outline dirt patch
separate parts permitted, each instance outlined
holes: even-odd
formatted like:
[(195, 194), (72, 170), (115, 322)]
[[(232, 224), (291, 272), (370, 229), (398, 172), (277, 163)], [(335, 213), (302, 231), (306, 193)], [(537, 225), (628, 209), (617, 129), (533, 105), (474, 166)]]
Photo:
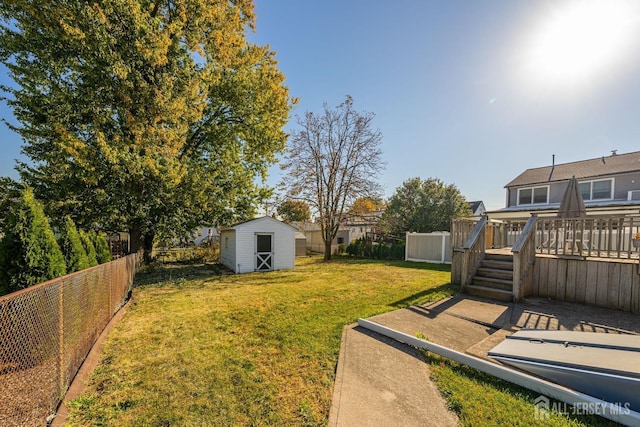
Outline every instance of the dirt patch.
[(0, 425), (43, 426), (48, 418), (54, 411), (58, 400), (59, 392), (57, 381), (57, 368), (55, 362), (34, 367), (30, 369), (5, 373), (0, 376)]

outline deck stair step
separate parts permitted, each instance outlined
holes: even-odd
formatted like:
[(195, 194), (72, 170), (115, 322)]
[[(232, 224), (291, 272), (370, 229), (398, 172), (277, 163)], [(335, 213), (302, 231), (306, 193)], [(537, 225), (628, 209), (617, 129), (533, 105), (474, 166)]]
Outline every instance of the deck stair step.
[(512, 271), (513, 269), (513, 262), (490, 260), (485, 259), (481, 263), (481, 267), (496, 269)]
[(512, 301), (513, 297), (513, 256), (509, 254), (486, 253), (485, 256), (472, 279), (470, 284), (465, 287), (466, 292), (472, 295), (504, 301)]
[(479, 267), (476, 273), (476, 277), (503, 279), (511, 281), (513, 280), (513, 270), (499, 269), (483, 267)]
[(498, 300), (505, 301), (513, 301), (513, 293), (507, 290), (490, 287), (480, 286), (472, 284), (473, 285), (467, 285), (465, 289), (468, 294), (480, 297)]
[(485, 260), (500, 261), (511, 263), (513, 262), (513, 256), (509, 254), (504, 254), (486, 253), (485, 256)]
[(472, 280), (472, 284), (478, 286), (500, 289), (505, 290), (512, 291), (513, 287), (513, 280), (507, 280), (489, 277), (484, 277), (474, 276)]

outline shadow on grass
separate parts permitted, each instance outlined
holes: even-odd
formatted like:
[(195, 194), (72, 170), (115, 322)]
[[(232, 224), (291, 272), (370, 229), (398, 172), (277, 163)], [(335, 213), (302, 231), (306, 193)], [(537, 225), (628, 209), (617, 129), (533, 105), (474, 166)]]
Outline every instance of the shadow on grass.
[(190, 264), (182, 262), (154, 262), (147, 265), (143, 265), (135, 277), (134, 286), (141, 286), (156, 285), (171, 282), (177, 280), (187, 280), (208, 277), (219, 277), (233, 273), (221, 264)]
[(392, 303), (389, 305), (399, 308), (404, 308), (413, 305), (418, 305), (439, 300), (459, 293), (459, 286), (448, 283), (424, 290)]
[[(386, 260), (363, 258), (359, 258), (347, 256), (334, 256), (332, 260), (327, 262), (351, 264), (377, 264), (388, 265), (396, 267), (418, 269), (425, 270), (449, 272), (451, 268), (449, 264), (424, 263), (400, 260)], [(318, 262), (323, 262), (321, 258)]]

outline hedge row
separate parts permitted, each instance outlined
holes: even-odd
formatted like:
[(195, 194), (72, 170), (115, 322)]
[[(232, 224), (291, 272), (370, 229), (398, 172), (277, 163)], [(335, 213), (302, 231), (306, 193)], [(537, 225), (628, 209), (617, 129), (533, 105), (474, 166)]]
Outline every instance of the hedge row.
[(89, 232), (78, 231), (72, 219), (67, 216), (59, 227), (58, 239), (53, 231), (40, 202), (36, 200), (31, 189), (25, 188), (20, 194), (6, 214), (0, 242), (0, 294), (12, 292), (76, 271), (112, 260), (106, 237), (93, 231)]
[(390, 245), (382, 243), (374, 243), (369, 239), (362, 237), (351, 242), (346, 249), (346, 253), (353, 256), (367, 258), (377, 259), (400, 260), (404, 259), (405, 253), (405, 246), (404, 242), (394, 243)]

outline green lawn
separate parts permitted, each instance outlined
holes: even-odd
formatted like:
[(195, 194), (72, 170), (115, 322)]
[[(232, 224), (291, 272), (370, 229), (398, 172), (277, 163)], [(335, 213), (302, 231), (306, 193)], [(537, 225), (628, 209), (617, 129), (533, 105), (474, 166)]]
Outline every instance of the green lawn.
[[(299, 259), (295, 270), (237, 275), (223, 275), (217, 266), (174, 265), (149, 267), (138, 274), (132, 300), (124, 317), (111, 332), (88, 390), (71, 405), (71, 425), (326, 425), (343, 327), (361, 317), (366, 317), (414, 304), (436, 300), (455, 293), (457, 289), (449, 284), (449, 266), (412, 263), (340, 259), (326, 264), (318, 258)], [(482, 396), (470, 396), (478, 390), (467, 384), (478, 383), (478, 375), (466, 375), (451, 364), (427, 357), (433, 369), (434, 378), (466, 425), (496, 425), (482, 408), (513, 397), (518, 404), (506, 419), (509, 425), (533, 415), (533, 399), (527, 394), (518, 395), (500, 385), (500, 381), (487, 381)], [(556, 425), (581, 425), (574, 421), (559, 416)]]
[(449, 283), (449, 267), (414, 263), (345, 260), (323, 263), (320, 258), (299, 259), (295, 270), (237, 275), (219, 275), (213, 266), (177, 266), (147, 269), (137, 275), (138, 284), (125, 316), (111, 332), (88, 391), (73, 403), (71, 412), (73, 425), (325, 425), (327, 420), (343, 327), (361, 317), (365, 317), (413, 304), (442, 298), (456, 292)]
[(432, 354), (425, 354), (425, 360), (430, 364), (431, 376), (447, 401), (450, 408), (459, 415), (460, 425), (472, 427), (507, 426), (520, 426), (525, 427), (537, 425), (552, 426), (614, 426), (618, 424), (594, 415), (573, 415), (572, 408), (560, 402), (552, 401), (550, 407), (566, 414), (550, 411), (548, 419), (536, 419), (536, 412), (533, 404), (539, 394), (483, 373), (471, 368)]

